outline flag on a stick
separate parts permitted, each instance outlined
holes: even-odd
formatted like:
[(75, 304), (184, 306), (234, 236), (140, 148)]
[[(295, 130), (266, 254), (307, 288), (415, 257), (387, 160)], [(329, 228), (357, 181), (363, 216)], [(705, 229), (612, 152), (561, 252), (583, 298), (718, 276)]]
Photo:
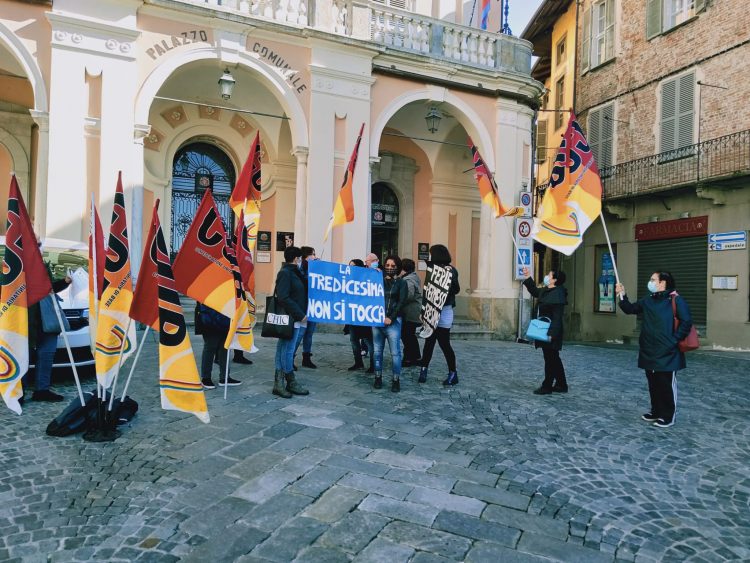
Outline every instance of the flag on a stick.
[[(246, 240), (241, 212), (237, 226), (234, 247), (228, 254), (233, 267), (233, 273), (235, 281), (236, 308), (230, 324), (229, 332), (225, 344), (225, 348), (240, 349), (249, 352), (256, 352), (252, 330), (255, 320), (255, 303), (245, 285), (245, 277), (238, 263), (241, 258), (244, 262), (250, 256), (245, 241), (244, 246), (242, 241)], [(250, 257), (250, 266), (252, 266), (252, 261)], [(244, 267), (247, 272), (247, 263)]]
[(231, 319), (234, 315), (236, 307), (236, 294), (233, 267), (228, 258), (227, 235), (211, 192), (206, 190), (195, 217), (173, 264), (177, 290)]
[[(153, 306), (153, 295), (157, 294), (158, 304), (159, 355), (159, 384), (162, 409), (193, 413), (198, 419), (205, 423), (210, 421), (207, 405), (188, 334), (182, 309), (177, 291), (168, 252), (157, 213), (158, 200), (152, 215), (152, 220), (144, 254), (144, 265), (149, 262), (150, 275), (140, 275), (138, 286), (150, 286), (137, 294), (139, 301), (134, 304), (135, 318), (152, 326), (153, 318), (152, 312), (143, 317), (141, 313)], [(156, 265), (156, 277), (154, 277), (153, 263)]]
[(593, 155), (575, 115), (571, 112), (567, 128), (562, 140), (552, 171), (549, 184), (534, 222), (532, 237), (539, 242), (566, 255), (571, 255), (582, 242), (584, 232), (601, 213), (602, 185), (598, 170)]
[(154, 205), (149, 231), (144, 246), (140, 270), (129, 314), (132, 319), (150, 327), (156, 331), (160, 331), (159, 318), (158, 273), (157, 248), (156, 239), (157, 233), (161, 228), (158, 216), (159, 199), (157, 199)]
[(120, 171), (118, 178), (115, 194), (111, 225), (104, 269), (104, 277), (97, 322), (95, 357), (97, 381), (105, 388), (109, 388), (120, 364), (120, 352), (122, 349), (122, 362), (134, 352), (136, 339), (135, 325), (129, 322), (129, 315), (133, 294), (124, 196), (122, 184), (122, 175)]
[(495, 218), (502, 216), (510, 217), (519, 215), (523, 213), (523, 208), (519, 207), (513, 207), (507, 208), (502, 204), (497, 186), (491, 172), (482, 158), (477, 147), (469, 136), (468, 141), (472, 154), (473, 162), (475, 170), (475, 175), (478, 185), (481, 199), (483, 203), (492, 209)]
[(90, 213), (90, 227), (88, 261), (89, 299), (89, 334), (92, 353), (96, 348), (96, 344), (98, 313), (98, 309), (103, 289), (105, 262), (106, 257), (105, 251), (103, 231), (99, 216), (92, 195)]
[(324, 241), (327, 240), (333, 227), (339, 226), (354, 220), (353, 184), (354, 174), (358, 156), (358, 152), (365, 124), (363, 123), (361, 127), (346, 170), (341, 188), (334, 206), (333, 213), (325, 234)]
[(261, 150), (259, 131), (254, 139), (247, 159), (243, 166), (242, 170), (230, 197), (230, 204), (236, 216), (240, 217), (244, 211), (244, 219), (247, 230), (247, 245), (251, 254), (255, 250), (260, 219), (261, 207)]
[[(15, 175), (11, 179), (9, 193), (5, 252), (0, 277), (0, 393), (7, 407), (18, 415), (22, 412), (19, 400), (23, 395), (22, 378), (28, 370), (29, 362), (28, 323), (28, 307), (38, 302), (52, 291), (51, 281), (43, 261)], [(27, 274), (29, 281), (27, 286)]]

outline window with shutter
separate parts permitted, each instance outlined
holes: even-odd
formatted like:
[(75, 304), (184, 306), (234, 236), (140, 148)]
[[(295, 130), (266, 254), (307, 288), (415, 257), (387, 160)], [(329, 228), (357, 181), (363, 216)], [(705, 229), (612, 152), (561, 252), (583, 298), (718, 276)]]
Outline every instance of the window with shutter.
[(558, 110), (555, 115), (555, 128), (558, 129), (562, 126), (565, 121), (565, 116), (563, 111), (565, 102), (565, 77), (563, 76), (556, 82), (555, 105), (555, 109)]
[(650, 39), (679, 25), (689, 20), (706, 9), (707, 0), (647, 0), (647, 38)]
[(684, 149), (695, 144), (694, 133), (695, 76), (693, 72), (679, 77), (663, 82), (661, 89), (661, 116), (660, 139), (660, 153), (665, 153), (663, 160), (670, 160), (687, 156), (693, 153)]
[(614, 138), (614, 104), (611, 103), (590, 112), (588, 119), (587, 138), (589, 146), (593, 153), (598, 169), (602, 172), (613, 164)]
[(615, 21), (615, 0), (602, 0), (593, 4), (591, 8), (584, 11), (583, 20), (582, 67), (584, 71), (602, 64), (614, 57)]
[(581, 65), (582, 73), (584, 73), (590, 68), (590, 56), (591, 34), (591, 8), (586, 8), (583, 13), (583, 33), (581, 45)]
[(542, 163), (546, 161), (548, 149), (547, 148), (548, 139), (547, 128), (547, 119), (543, 120), (538, 120), (537, 125), (537, 162)]

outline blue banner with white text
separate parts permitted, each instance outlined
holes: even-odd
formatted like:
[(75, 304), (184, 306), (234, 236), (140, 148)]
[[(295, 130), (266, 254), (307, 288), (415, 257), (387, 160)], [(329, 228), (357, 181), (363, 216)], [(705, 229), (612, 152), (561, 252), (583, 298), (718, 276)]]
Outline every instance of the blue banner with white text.
[(308, 319), (317, 322), (336, 324), (347, 324), (355, 326), (384, 326), (385, 308), (383, 276), (379, 270), (316, 260), (308, 262)]

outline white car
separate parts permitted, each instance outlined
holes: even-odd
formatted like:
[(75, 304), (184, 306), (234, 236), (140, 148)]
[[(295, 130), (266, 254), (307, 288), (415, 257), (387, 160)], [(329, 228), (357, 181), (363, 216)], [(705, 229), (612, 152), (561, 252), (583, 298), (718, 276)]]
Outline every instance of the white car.
[[(88, 246), (84, 243), (60, 239), (48, 238), (42, 240), (42, 253), (44, 261), (50, 263), (53, 279), (60, 279), (71, 274), (75, 282), (57, 294), (62, 300), (60, 304), (70, 326), (70, 331), (66, 332), (76, 367), (78, 368), (95, 365), (90, 346), (88, 290), (87, 282), (84, 283), (82, 273), (86, 273), (88, 265)], [(61, 334), (58, 338), (57, 347), (53, 362), (53, 368), (70, 368), (70, 360)], [(0, 236), (0, 259), (5, 255), (5, 236)], [(32, 353), (30, 369), (34, 367)]]

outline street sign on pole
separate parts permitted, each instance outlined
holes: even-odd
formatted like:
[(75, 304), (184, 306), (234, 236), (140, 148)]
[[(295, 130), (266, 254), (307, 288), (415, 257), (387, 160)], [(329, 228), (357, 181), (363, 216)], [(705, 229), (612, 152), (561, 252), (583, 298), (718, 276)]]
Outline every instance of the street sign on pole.
[(532, 263), (533, 241), (531, 237), (532, 218), (517, 218), (515, 221), (515, 227), (514, 236), (516, 240), (517, 250), (514, 254), (514, 280), (521, 280), (525, 279), (523, 275), (523, 268), (527, 267), (532, 270)]
[(747, 248), (747, 231), (734, 231), (736, 232), (710, 233), (708, 236), (708, 246), (709, 250), (718, 251), (742, 249)]

